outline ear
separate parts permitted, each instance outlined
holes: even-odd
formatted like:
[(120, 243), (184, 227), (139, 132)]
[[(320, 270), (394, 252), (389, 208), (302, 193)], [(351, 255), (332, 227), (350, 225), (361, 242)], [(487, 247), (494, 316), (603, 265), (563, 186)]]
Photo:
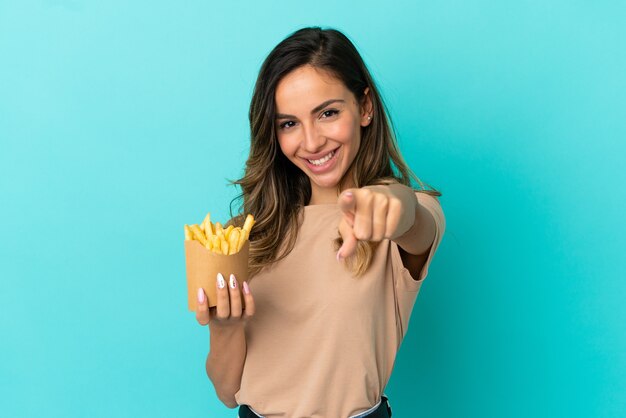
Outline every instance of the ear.
[(369, 86), (364, 91), (364, 95), (362, 99), (361, 106), (361, 120), (360, 124), (364, 127), (370, 124), (373, 117), (373, 106)]

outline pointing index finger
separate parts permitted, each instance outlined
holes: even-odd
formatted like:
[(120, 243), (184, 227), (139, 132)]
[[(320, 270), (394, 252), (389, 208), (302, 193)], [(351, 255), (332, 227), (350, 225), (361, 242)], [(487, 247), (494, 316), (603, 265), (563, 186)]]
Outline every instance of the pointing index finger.
[(340, 208), (349, 221), (351, 225), (353, 224), (356, 211), (356, 198), (354, 194), (354, 189), (349, 189), (340, 194), (338, 199), (338, 203)]

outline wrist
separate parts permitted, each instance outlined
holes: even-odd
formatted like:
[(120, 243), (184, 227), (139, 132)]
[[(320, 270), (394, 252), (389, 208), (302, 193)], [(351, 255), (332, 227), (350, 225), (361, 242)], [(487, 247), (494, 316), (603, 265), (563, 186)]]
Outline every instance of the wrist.
[(209, 323), (209, 329), (211, 337), (215, 337), (219, 339), (227, 339), (232, 338), (238, 336), (244, 332), (244, 321), (235, 322), (228, 324), (221, 324), (215, 320), (211, 320)]

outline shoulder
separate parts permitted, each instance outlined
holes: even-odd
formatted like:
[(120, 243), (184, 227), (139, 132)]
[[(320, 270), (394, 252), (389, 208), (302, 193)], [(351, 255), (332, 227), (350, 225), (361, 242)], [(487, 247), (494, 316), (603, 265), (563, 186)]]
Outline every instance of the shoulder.
[(443, 217), (443, 211), (441, 203), (439, 197), (441, 195), (434, 191), (426, 190), (414, 190), (414, 191), (419, 203), (427, 208), (434, 216), (439, 217)]
[(370, 185), (395, 186), (402, 186), (411, 189), (415, 194), (417, 198), (420, 203), (425, 202), (431, 205), (435, 204), (438, 205), (440, 204), (439, 199), (440, 194), (437, 190), (415, 189), (409, 185), (405, 184), (394, 178), (383, 178), (375, 181)]

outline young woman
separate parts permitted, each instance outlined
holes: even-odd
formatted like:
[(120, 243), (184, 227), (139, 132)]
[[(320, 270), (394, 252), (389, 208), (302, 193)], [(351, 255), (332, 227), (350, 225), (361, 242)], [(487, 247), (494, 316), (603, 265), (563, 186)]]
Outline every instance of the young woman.
[[(313, 27), (298, 30), (278, 44), (264, 61), (256, 83), (250, 107), (251, 147), (243, 178), (232, 183), (241, 185), (243, 204), (238, 213), (229, 223), (242, 224), (245, 214), (252, 213), (257, 221), (250, 236), (250, 280), (240, 288), (232, 274), (228, 284), (220, 274), (217, 280), (218, 306), (208, 311), (205, 293), (199, 288), (197, 322), (210, 328), (210, 350), (205, 367), (220, 400), (230, 408), (239, 407), (239, 417), (341, 417), (391, 417), (391, 409), (384, 392), (393, 368), (396, 354), (406, 333), (413, 304), (445, 229), (445, 219), (435, 190), (426, 190), (404, 161), (398, 149), (384, 103), (369, 72), (353, 44), (338, 30)], [(411, 176), (422, 186), (418, 191), (411, 188)], [(244, 295), (245, 309), (241, 305), (241, 290)]]

